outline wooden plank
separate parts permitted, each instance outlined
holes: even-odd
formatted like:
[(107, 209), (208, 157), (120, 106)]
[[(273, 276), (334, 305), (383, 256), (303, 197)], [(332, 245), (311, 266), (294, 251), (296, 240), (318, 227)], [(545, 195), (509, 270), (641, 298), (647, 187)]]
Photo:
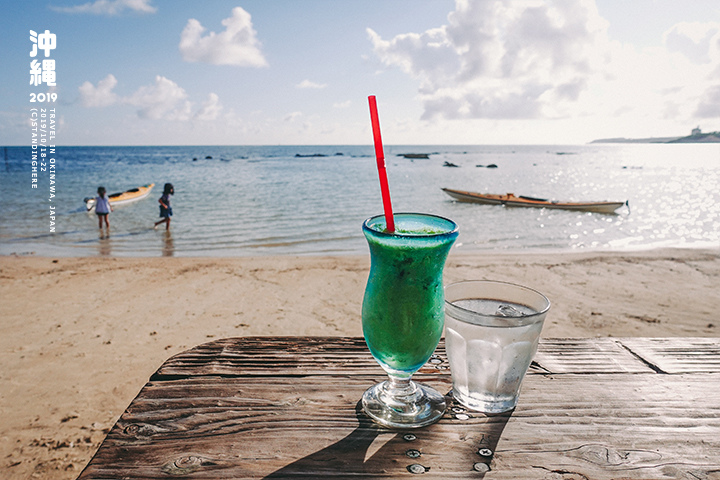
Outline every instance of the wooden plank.
[[(533, 478), (644, 479), (683, 478), (694, 479), (719, 479), (720, 475), (720, 390), (712, 387), (720, 384), (720, 374), (689, 375), (618, 374), (580, 375), (569, 374), (546, 377), (534, 376), (525, 379), (519, 406), (504, 431), (496, 452), (493, 479)], [(550, 471), (563, 475), (549, 476)]]
[[(197, 479), (262, 478), (397, 478), (411, 475), (407, 469), (416, 464), (427, 469), (423, 478), (477, 478), (477, 469), (490, 468), (487, 478), (590, 478), (598, 480), (620, 478), (712, 478), (720, 469), (720, 390), (709, 391), (708, 386), (720, 380), (720, 375), (650, 375), (535, 375), (526, 379), (518, 408), (511, 414), (490, 417), (452, 405), (440, 423), (412, 432), (393, 431), (379, 428), (359, 412), (358, 401), (364, 389), (383, 377), (311, 377), (306, 379), (202, 377), (149, 383), (109, 434), (100, 451), (79, 478), (83, 480), (107, 478), (156, 479), (172, 476)], [(448, 380), (431, 384), (442, 391), (450, 390)], [(494, 453), (485, 457), (478, 453), (484, 447)], [(408, 432), (415, 436), (411, 442), (403, 438)]]
[[(191, 375), (221, 375), (226, 376), (249, 375), (335, 375), (339, 373), (375, 374), (379, 368), (369, 352), (362, 338), (350, 337), (244, 337), (218, 340), (199, 346), (170, 358), (158, 371), (153, 378), (170, 377), (181, 377)], [(618, 340), (609, 338), (591, 339), (542, 339), (530, 373), (646, 373), (653, 371), (648, 365), (624, 348)], [(436, 349), (436, 356), (421, 370), (420, 374), (431, 374), (435, 370), (445, 371), (449, 368), (446, 357), (444, 339)], [(299, 345), (303, 345), (300, 355)]]
[(575, 338), (571, 339), (541, 339), (535, 358), (535, 362), (549, 372), (556, 373), (649, 373), (653, 371), (648, 365), (624, 348), (617, 340), (610, 338)]
[[(242, 337), (216, 340), (196, 347), (176, 355), (167, 360), (151, 379), (176, 378), (197, 375), (244, 376), (333, 375), (343, 374), (375, 375), (383, 371), (371, 355), (362, 337)], [(433, 374), (439, 372), (446, 372), (449, 368), (444, 349), (444, 342), (441, 342), (435, 354), (418, 374)]]
[(720, 373), (720, 338), (693, 338), (679, 337), (677, 338), (626, 338), (619, 340), (624, 347), (659, 371), (670, 374), (700, 372), (709, 372)]

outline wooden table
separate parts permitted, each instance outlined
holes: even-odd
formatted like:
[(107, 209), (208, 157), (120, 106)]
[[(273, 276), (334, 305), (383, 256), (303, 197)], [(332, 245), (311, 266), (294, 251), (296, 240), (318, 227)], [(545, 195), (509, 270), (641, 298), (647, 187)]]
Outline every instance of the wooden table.
[[(386, 377), (367, 350), (362, 338), (315, 337), (254, 337), (217, 340), (174, 356), (162, 365), (120, 418), (78, 479), (119, 479), (372, 478), (397, 478), (401, 477), (491, 479), (720, 479), (720, 338), (543, 339), (530, 372), (524, 381), (518, 406), (512, 413), (490, 416), (465, 410), (452, 401), (442, 421), (421, 429), (401, 431), (379, 428), (362, 414), (357, 404), (364, 390)], [(435, 355), (414, 378), (446, 393), (451, 389), (450, 375), (442, 341)]]

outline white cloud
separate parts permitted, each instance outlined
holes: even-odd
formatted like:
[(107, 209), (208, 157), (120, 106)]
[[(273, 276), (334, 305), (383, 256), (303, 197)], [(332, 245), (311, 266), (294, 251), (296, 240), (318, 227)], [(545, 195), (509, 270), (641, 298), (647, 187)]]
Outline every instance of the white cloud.
[(114, 75), (110, 74), (98, 82), (97, 87), (87, 80), (79, 87), (80, 99), (81, 104), (86, 107), (105, 107), (115, 104), (118, 100), (118, 96), (112, 91), (118, 83)]
[(720, 83), (707, 89), (702, 96), (698, 105), (696, 116), (703, 119), (710, 118), (720, 118)]
[(668, 30), (663, 37), (665, 48), (658, 47), (639, 49), (611, 40), (608, 35), (608, 22), (600, 16), (594, 0), (456, 0), (455, 10), (449, 14), (447, 24), (418, 33), (405, 33), (386, 40), (369, 28), (367, 32), (377, 58), (386, 66), (398, 68), (419, 81), (418, 96), (424, 105), (423, 119), (555, 119), (589, 117), (613, 118), (620, 111), (625, 118), (652, 120), (673, 117), (689, 122), (698, 117), (720, 116), (718, 78), (720, 74), (720, 23), (681, 23)]
[(399, 35), (387, 42), (371, 30), (367, 30), (375, 51), (385, 65), (396, 65), (421, 81), (420, 93), (425, 105), (424, 118), (531, 118), (562, 115), (562, 105), (574, 102), (587, 85), (588, 77), (599, 69), (602, 58), (597, 52), (603, 41), (606, 23), (600, 18), (593, 2), (568, 0), (550, 3), (538, 1), (508, 2), (497, 0), (457, 0), (455, 11), (448, 16), (448, 25), (428, 30), (424, 33)]
[(421, 34), (411, 33), (399, 35), (389, 41), (383, 40), (376, 32), (368, 28), (367, 33), (374, 46), (375, 52), (386, 65), (397, 65), (405, 72), (421, 79), (425, 82), (424, 89), (433, 89), (432, 85), (446, 82), (460, 66), (457, 52), (448, 39), (446, 28), (441, 28), (429, 30)]
[(295, 121), (302, 116), (302, 112), (296, 111), (294, 112), (288, 113), (283, 119), (283, 121), (288, 122), (293, 122)]
[(333, 107), (336, 108), (348, 108), (350, 107), (352, 103), (351, 100), (348, 100), (344, 102), (337, 102), (333, 104)]
[[(699, 57), (660, 47), (639, 49), (626, 44), (613, 43), (609, 49), (609, 59), (602, 75), (596, 75), (592, 80), (584, 106), (588, 111), (605, 112), (610, 117), (610, 108), (623, 109), (623, 114), (617, 118), (634, 119), (637, 128), (644, 124), (650, 125), (662, 120), (685, 125), (695, 124), (701, 118), (720, 117), (719, 110), (711, 102), (717, 98), (715, 91), (720, 65), (720, 59), (712, 60), (712, 53), (706, 56), (707, 61), (699, 62)], [(712, 52), (710, 46), (706, 45), (706, 52)], [(677, 130), (665, 132), (673, 135)]]
[(193, 118), (203, 121), (211, 121), (217, 119), (223, 108), (220, 103), (218, 95), (214, 93), (210, 93), (207, 100), (204, 102), (199, 111), (194, 114)]
[(235, 7), (232, 11), (232, 16), (221, 21), (226, 30), (219, 33), (211, 32), (204, 36), (205, 29), (197, 19), (189, 19), (182, 33), (179, 48), (183, 59), (189, 62), (202, 62), (217, 65), (231, 65), (253, 67), (264, 67), (268, 65), (260, 49), (260, 43), (253, 28), (250, 14), (240, 7)]
[(311, 81), (307, 79), (304, 80), (295, 86), (298, 88), (305, 89), (321, 89), (325, 88), (328, 84), (319, 84)]
[(96, 0), (96, 1), (70, 7), (59, 7), (51, 6), (50, 8), (56, 11), (66, 13), (83, 13), (109, 15), (117, 15), (126, 10), (142, 13), (154, 13), (158, 10), (151, 5), (152, 0)]
[(214, 93), (209, 94), (206, 101), (193, 113), (193, 104), (188, 98), (186, 91), (176, 83), (162, 76), (156, 76), (154, 84), (142, 86), (130, 95), (123, 97), (116, 94), (114, 90), (118, 83), (114, 75), (110, 74), (95, 85), (88, 81), (84, 82), (78, 89), (80, 95), (79, 99), (82, 106), (90, 108), (123, 104), (138, 107), (137, 114), (139, 118), (154, 120), (186, 121), (190, 120), (207, 121), (217, 120), (223, 109), (218, 95)]
[(711, 61), (711, 45), (717, 46), (720, 40), (720, 23), (714, 22), (680, 22), (672, 27), (664, 33), (663, 40), (669, 51), (681, 53), (696, 63), (706, 63)]
[(130, 96), (123, 100), (127, 103), (139, 107), (138, 116), (142, 118), (157, 120), (159, 119), (176, 120), (186, 120), (190, 118), (190, 103), (187, 99), (187, 94), (184, 89), (179, 86), (174, 82), (158, 74), (153, 85), (143, 86)]

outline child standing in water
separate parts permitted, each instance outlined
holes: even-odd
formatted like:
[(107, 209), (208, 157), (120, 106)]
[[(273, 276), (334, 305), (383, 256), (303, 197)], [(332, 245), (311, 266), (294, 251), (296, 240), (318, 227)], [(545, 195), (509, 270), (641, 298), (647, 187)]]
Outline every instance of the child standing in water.
[(100, 229), (102, 229), (103, 219), (109, 232), (109, 222), (108, 218), (109, 214), (113, 209), (106, 194), (106, 190), (103, 186), (99, 186), (97, 191), (98, 195), (95, 199), (95, 211), (98, 218), (98, 224)]
[(162, 223), (166, 223), (166, 230), (169, 230), (170, 220), (171, 215), (172, 217), (172, 209), (170, 203), (170, 195), (174, 195), (174, 189), (172, 184), (166, 183), (164, 187), (163, 195), (159, 198), (160, 208), (160, 217), (163, 219), (155, 223), (155, 227)]

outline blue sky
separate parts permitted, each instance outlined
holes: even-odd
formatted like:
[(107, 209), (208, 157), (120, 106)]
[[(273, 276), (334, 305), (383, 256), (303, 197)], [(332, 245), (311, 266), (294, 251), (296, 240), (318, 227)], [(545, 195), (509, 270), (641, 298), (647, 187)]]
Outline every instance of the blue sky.
[[(697, 125), (705, 131), (720, 130), (720, 3), (715, 0), (526, 0), (518, 1), (483, 0), (243, 1), (205, 0), (49, 0), (26, 2), (0, 0), (0, 145), (25, 145), (30, 143), (30, 93), (56, 92), (57, 144), (64, 145), (266, 144), (371, 144), (367, 95), (377, 95), (384, 141), (389, 144), (579, 144), (598, 138), (687, 135)], [(30, 30), (57, 34), (57, 46), (50, 56), (56, 62), (57, 86), (30, 85)]]

